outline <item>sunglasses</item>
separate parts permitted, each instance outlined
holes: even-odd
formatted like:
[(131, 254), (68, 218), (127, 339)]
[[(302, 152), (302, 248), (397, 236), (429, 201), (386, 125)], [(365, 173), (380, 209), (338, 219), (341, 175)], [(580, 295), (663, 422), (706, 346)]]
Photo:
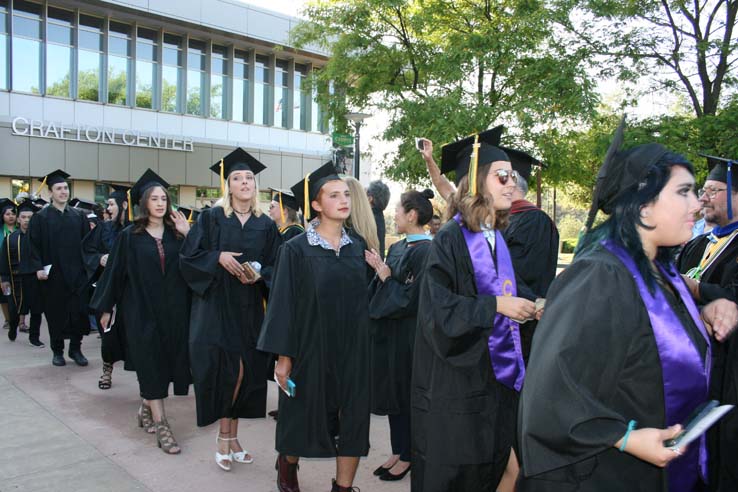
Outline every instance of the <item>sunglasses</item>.
[(513, 183), (517, 184), (520, 177), (519, 173), (513, 169), (512, 171), (503, 169), (501, 169), (494, 171), (490, 171), (496, 175), (501, 185), (506, 185), (509, 179), (512, 179)]

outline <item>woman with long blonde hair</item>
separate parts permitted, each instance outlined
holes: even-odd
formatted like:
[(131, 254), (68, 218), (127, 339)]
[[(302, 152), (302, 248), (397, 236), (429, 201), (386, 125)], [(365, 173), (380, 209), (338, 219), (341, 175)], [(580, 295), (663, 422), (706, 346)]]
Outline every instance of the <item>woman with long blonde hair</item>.
[(196, 397), (198, 426), (206, 426), (219, 421), (215, 462), (223, 470), (230, 471), (232, 462), (250, 463), (254, 460), (238, 441), (238, 418), (263, 418), (266, 412), (267, 376), (267, 355), (255, 349), (264, 314), (262, 286), (269, 284), (277, 250), (282, 241), (273, 221), (259, 211), (256, 175), (266, 167), (244, 150), (237, 149), (210, 168), (221, 177), (223, 197), (213, 208), (202, 210), (181, 251), (181, 266), (183, 274), (193, 292), (190, 332), (190, 359)]
[(380, 245), (377, 234), (377, 228), (367, 194), (364, 188), (358, 180), (349, 176), (343, 176), (342, 178), (348, 185), (352, 199), (352, 204), (350, 216), (346, 223), (349, 228), (364, 239), (367, 244), (369, 250), (379, 251)]

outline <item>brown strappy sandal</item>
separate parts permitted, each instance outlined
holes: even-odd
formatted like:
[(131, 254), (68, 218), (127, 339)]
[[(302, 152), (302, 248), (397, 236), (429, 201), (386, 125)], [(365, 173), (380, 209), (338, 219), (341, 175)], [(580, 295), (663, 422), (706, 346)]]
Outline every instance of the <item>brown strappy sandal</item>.
[(178, 454), (182, 451), (176, 440), (166, 419), (162, 419), (162, 421), (156, 423), (156, 434), (158, 446), (164, 452), (167, 454)]
[(113, 364), (109, 363), (103, 363), (103, 370), (102, 374), (99, 379), (98, 384), (99, 389), (104, 390), (110, 389), (112, 385), (112, 380)]
[(142, 403), (138, 411), (137, 416), (138, 426), (144, 429), (147, 433), (152, 434), (156, 432), (152, 414), (151, 407)]

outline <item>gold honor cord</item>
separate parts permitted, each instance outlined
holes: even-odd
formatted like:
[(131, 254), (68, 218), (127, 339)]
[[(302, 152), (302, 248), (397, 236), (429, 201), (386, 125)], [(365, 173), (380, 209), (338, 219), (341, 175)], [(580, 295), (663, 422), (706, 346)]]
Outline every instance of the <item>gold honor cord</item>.
[(220, 180), (221, 196), (225, 196), (225, 182), (224, 163), (224, 159), (221, 159), (220, 164)]
[(278, 193), (279, 197), (279, 204), (280, 210), (281, 220), (284, 225), (285, 222), (285, 217), (283, 204), (282, 199), (282, 193), (280, 192)]
[(477, 180), (478, 158), (480, 144), (479, 143), (479, 135), (476, 133), (469, 167), (469, 196), (475, 196), (477, 189)]
[(309, 222), (310, 218), (310, 207), (309, 186), (309, 182), (310, 174), (308, 173), (305, 178), (304, 183), (304, 200), (303, 209), (305, 224), (306, 229)]
[(127, 190), (128, 210), (128, 216), (129, 222), (133, 222), (133, 204), (131, 198), (131, 189)]

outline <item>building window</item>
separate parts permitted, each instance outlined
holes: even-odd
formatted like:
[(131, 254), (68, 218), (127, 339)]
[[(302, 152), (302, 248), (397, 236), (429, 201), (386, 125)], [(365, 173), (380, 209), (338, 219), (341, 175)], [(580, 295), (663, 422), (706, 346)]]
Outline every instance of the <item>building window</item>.
[(228, 77), (228, 49), (224, 46), (212, 44), (211, 61), (210, 86), (210, 117), (223, 119), (226, 118), (226, 108), (227, 110), (226, 100)]
[(136, 63), (135, 106), (141, 108), (146, 108), (151, 109), (155, 108), (154, 96), (157, 92), (156, 88), (157, 84), (158, 51), (157, 47), (158, 43), (158, 34), (156, 31), (139, 27), (137, 30)]
[(0, 90), (8, 90), (8, 41), (7, 37), (8, 27), (8, 0), (0, 0)]
[(109, 26), (108, 47), (108, 95), (107, 102), (113, 104), (126, 105), (128, 100), (128, 83), (130, 70), (131, 56), (131, 26), (110, 20)]
[(110, 191), (110, 186), (105, 183), (95, 183), (94, 198), (94, 203), (105, 203), (109, 197)]
[(240, 50), (234, 50), (233, 94), (232, 115), (232, 119), (238, 121), (247, 121), (248, 114), (249, 94), (248, 65), (249, 56), (248, 52)]
[(11, 198), (13, 199), (17, 198), (18, 194), (22, 193), (26, 193), (31, 194), (30, 187), (30, 181), (23, 179), (11, 179), (11, 185), (12, 193)]
[(294, 75), (293, 102), (293, 128), (303, 130), (308, 130), (307, 110), (310, 99), (310, 94), (307, 89), (305, 81), (307, 76), (307, 66), (295, 64)]
[(284, 60), (276, 60), (276, 66), (274, 84), (275, 89), (274, 106), (274, 126), (283, 128), (287, 128), (288, 120), (288, 104), (289, 90), (288, 85), (289, 79), (288, 66), (288, 62)]
[(203, 115), (204, 99), (204, 91), (206, 80), (206, 62), (205, 58), (206, 54), (206, 43), (198, 40), (189, 40), (188, 49), (187, 90), (186, 113), (194, 115)]
[(13, 14), (13, 36), (12, 49), (13, 59), (12, 84), (13, 90), (40, 94), (41, 82), (41, 73), (42, 25), (41, 21), (43, 9), (42, 5), (21, 0), (15, 0)]
[(270, 85), (271, 76), (269, 66), (269, 57), (262, 55), (256, 55), (255, 64), (254, 107), (254, 123), (265, 125), (269, 125), (271, 83)]
[(181, 37), (165, 33), (163, 37), (162, 83), (162, 89), (161, 110), (171, 112), (181, 112), (180, 102), (182, 91), (183, 54), (182, 41)]
[(167, 189), (170, 199), (170, 206), (174, 205), (178, 206), (180, 202), (179, 203), (180, 190), (179, 186), (171, 186)]
[(78, 64), (78, 99), (93, 101), (100, 101), (102, 64), (103, 38), (103, 19), (83, 14), (80, 14), (78, 31), (79, 39)]
[(74, 47), (74, 12), (49, 6), (47, 16), (46, 72), (46, 89), (45, 94), (55, 96), (69, 98), (73, 97), (72, 83)]
[(220, 188), (206, 188), (196, 188), (196, 200), (197, 202), (195, 206), (199, 207), (203, 207), (207, 205), (212, 206), (219, 200), (221, 196), (221, 192)]

